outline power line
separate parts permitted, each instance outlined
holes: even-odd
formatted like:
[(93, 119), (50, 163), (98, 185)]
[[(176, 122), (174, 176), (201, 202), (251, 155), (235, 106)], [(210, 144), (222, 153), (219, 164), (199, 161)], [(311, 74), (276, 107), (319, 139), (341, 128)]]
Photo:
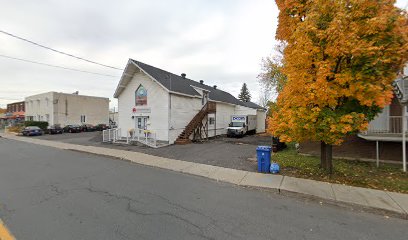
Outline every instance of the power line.
[(57, 53), (61, 54), (78, 59), (84, 61), (98, 65), (106, 67), (113, 69), (120, 70), (125, 70), (120, 68), (119, 68), (96, 62), (91, 60), (76, 56), (72, 54), (66, 53), (62, 51), (57, 50), (53, 48), (49, 47), (46, 46), (35, 42), (27, 39), (2, 30), (0, 30), (0, 33), (6, 34), (7, 35), (18, 39), (29, 43), (46, 49)]
[(30, 63), (47, 66), (57, 68), (74, 71), (80, 72), (97, 75), (112, 77), (118, 78), (119, 76), (110, 75), (108, 74), (104, 74), (93, 72), (77, 69), (71, 68), (55, 65), (39, 62), (34, 61), (25, 59), (8, 56), (0, 54), (0, 57), (16, 60), (17, 60)]

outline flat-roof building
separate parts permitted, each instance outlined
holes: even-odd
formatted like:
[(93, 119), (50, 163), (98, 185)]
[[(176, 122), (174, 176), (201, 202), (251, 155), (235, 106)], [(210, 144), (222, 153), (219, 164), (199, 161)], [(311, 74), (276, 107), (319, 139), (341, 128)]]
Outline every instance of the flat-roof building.
[(63, 126), (70, 124), (80, 124), (84, 123), (91, 124), (109, 124), (109, 98), (89, 96), (56, 92), (48, 92), (46, 93), (30, 96), (25, 98), (25, 119), (28, 121), (47, 121), (51, 125), (57, 124)]

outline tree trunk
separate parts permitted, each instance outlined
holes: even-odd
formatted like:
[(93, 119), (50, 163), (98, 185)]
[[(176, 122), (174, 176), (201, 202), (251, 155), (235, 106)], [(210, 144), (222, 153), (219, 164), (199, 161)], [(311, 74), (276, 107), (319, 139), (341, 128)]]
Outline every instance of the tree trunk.
[(326, 144), (325, 142), (321, 141), (321, 160), (320, 167), (327, 171), (330, 174), (332, 174), (333, 169), (332, 164), (332, 145), (330, 144)]
[(321, 143), (321, 156), (320, 154), (321, 159), (320, 164), (320, 168), (324, 168), (324, 167), (326, 164), (326, 145), (322, 140)]

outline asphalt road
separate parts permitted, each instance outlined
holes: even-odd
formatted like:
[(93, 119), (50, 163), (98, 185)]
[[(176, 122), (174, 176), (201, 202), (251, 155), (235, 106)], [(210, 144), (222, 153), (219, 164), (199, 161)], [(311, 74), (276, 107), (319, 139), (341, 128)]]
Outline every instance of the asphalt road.
[(255, 189), (247, 189), (202, 178), (169, 171), (142, 166), (119, 160), (66, 150), (62, 150), (0, 138), (0, 217), (18, 240), (29, 239), (45, 240), (50, 239), (232, 239), (407, 239), (407, 221), (371, 214), (351, 211), (338, 207), (322, 205), (305, 200), (287, 197)]

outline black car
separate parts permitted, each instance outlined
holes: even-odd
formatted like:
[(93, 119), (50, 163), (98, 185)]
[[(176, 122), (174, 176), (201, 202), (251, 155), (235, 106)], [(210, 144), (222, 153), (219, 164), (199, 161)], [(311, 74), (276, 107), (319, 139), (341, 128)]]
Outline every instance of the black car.
[(82, 126), (81, 124), (82, 131), (87, 132), (89, 132), (96, 131), (96, 127), (94, 125), (90, 124), (83, 124)]
[(37, 126), (29, 126), (25, 128), (21, 132), (23, 136), (40, 136), (44, 134), (42, 133), (44, 133), (42, 129)]
[(82, 129), (80, 125), (72, 124), (68, 125), (66, 125), (63, 129), (64, 132), (74, 133), (78, 133), (82, 132)]
[(109, 127), (105, 124), (98, 124), (97, 126), (96, 124), (96, 129), (97, 131), (101, 131), (109, 129)]
[(63, 132), (63, 128), (60, 127), (60, 125), (52, 125), (47, 128), (47, 133), (50, 134), (62, 134)]

